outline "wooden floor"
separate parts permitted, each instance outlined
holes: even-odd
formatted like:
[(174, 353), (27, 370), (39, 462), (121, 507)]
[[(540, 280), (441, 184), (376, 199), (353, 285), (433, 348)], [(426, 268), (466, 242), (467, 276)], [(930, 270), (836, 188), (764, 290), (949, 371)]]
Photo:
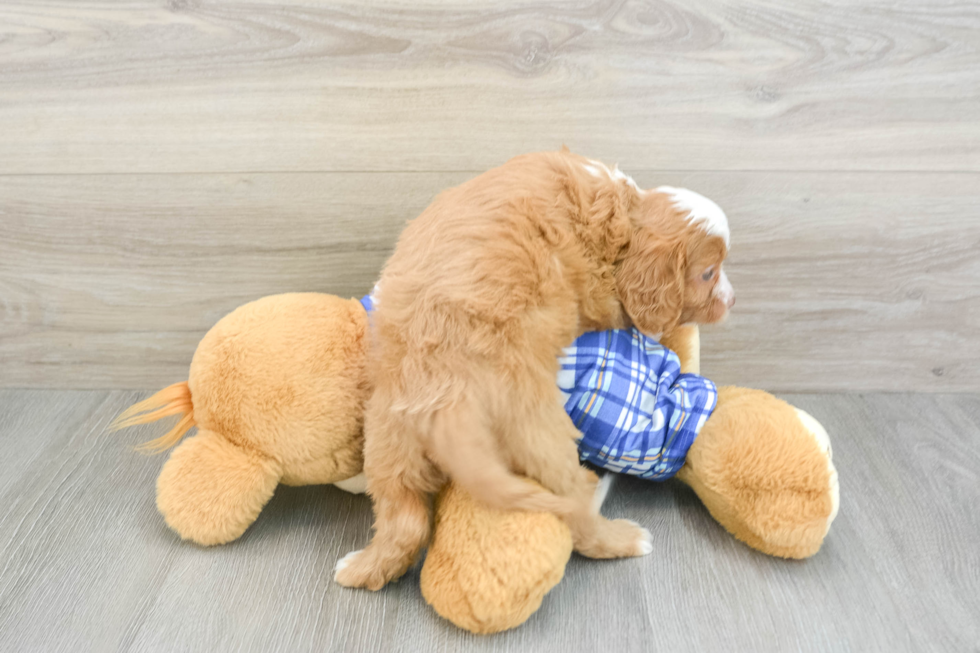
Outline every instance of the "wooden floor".
[[(942, 651), (980, 651), (980, 40), (980, 4), (975, 0), (440, 0), (351, 0), (2, 0), (0, 21), (0, 651), (457, 651)], [(206, 550), (178, 542), (154, 509), (154, 479), (163, 461), (131, 451), (150, 431), (104, 434), (107, 422), (146, 389), (184, 379), (195, 345), (217, 319), (240, 304), (271, 293), (312, 290), (354, 296), (370, 289), (403, 224), (440, 192), (520, 153), (562, 146), (619, 165), (643, 186), (684, 185), (714, 198), (730, 215), (733, 248), (726, 267), (739, 295), (729, 322), (703, 331), (703, 372), (716, 381), (798, 393), (788, 397), (822, 421), (832, 436), (842, 491), (841, 512), (821, 553), (804, 563), (767, 559), (732, 540), (683, 485), (621, 480), (608, 504), (608, 513), (637, 519), (654, 532), (655, 554), (641, 560), (598, 562), (575, 558), (541, 610), (518, 631), (482, 640), (439, 620), (419, 596), (418, 570), (378, 594), (342, 590), (330, 579), (336, 559), (369, 539), (370, 503), (331, 488), (281, 488), (253, 529), (234, 545)]]
[(280, 488), (256, 524), (237, 543), (207, 550), (181, 542), (163, 523), (154, 506), (154, 479), (164, 459), (134, 454), (131, 446), (149, 437), (150, 430), (108, 434), (103, 431), (112, 416), (143, 393), (120, 391), (0, 391), (0, 648), (5, 651), (410, 651), (505, 650), (567, 653), (573, 651), (911, 651), (976, 652), (980, 636), (980, 395), (790, 395), (785, 398), (815, 415), (831, 432), (841, 487), (840, 513), (821, 552), (808, 561), (792, 562), (765, 557), (736, 542), (713, 521), (691, 491), (678, 483), (659, 484), (624, 478), (615, 486), (605, 512), (638, 520), (653, 531), (655, 551), (647, 558), (613, 562), (572, 558), (565, 578), (530, 621), (515, 631), (485, 639), (469, 635), (437, 617), (420, 596), (417, 569), (379, 593), (345, 590), (333, 583), (331, 570), (338, 557), (365, 544), (369, 536), (370, 502), (329, 487)]

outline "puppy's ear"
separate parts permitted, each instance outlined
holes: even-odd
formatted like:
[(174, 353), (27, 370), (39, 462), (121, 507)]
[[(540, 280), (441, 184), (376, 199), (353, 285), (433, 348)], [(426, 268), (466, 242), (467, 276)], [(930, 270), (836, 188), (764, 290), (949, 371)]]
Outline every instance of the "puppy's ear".
[(635, 231), (617, 266), (616, 273), (616, 283), (621, 303), (635, 326), (641, 331), (649, 335), (660, 334), (673, 330), (679, 323), (683, 309), (686, 261), (686, 248), (681, 240), (658, 237), (641, 227)]

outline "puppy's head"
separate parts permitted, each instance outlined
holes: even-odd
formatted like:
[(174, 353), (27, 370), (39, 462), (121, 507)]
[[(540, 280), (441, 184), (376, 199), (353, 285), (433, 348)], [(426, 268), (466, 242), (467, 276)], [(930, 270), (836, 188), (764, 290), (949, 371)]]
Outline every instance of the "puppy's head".
[(726, 215), (714, 202), (689, 190), (662, 186), (654, 190), (640, 193), (631, 213), (632, 231), (630, 241), (622, 253), (616, 267), (616, 284), (623, 308), (635, 326), (647, 334), (662, 334), (681, 324), (718, 322), (724, 319), (735, 300), (734, 290), (721, 266), (728, 253), (729, 231)]

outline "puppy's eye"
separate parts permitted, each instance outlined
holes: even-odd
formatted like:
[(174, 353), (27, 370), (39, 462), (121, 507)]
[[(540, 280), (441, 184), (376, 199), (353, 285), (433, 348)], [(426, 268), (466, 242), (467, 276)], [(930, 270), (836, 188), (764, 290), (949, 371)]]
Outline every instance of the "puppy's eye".
[(706, 281), (710, 281), (714, 276), (715, 272), (713, 269), (711, 269), (702, 274), (702, 280)]

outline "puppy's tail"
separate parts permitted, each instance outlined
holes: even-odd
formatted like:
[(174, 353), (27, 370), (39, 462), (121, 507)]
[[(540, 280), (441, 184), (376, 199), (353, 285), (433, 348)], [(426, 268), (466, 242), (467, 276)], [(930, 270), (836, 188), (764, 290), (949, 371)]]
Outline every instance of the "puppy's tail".
[[(432, 431), (433, 453), (448, 475), (474, 498), (498, 509), (553, 513), (559, 516), (565, 516), (573, 512), (576, 506), (570, 499), (556, 495), (512, 473), (499, 457), (493, 435), (485, 423), (473, 423), (471, 419), (466, 419), (458, 406), (444, 409), (435, 414)], [(467, 411), (467, 418), (474, 414)]]
[(196, 424), (190, 390), (186, 380), (166, 387), (150, 397), (131, 406), (119, 415), (109, 427), (112, 432), (132, 426), (154, 422), (168, 416), (183, 415), (177, 423), (167, 434), (138, 446), (138, 450), (153, 453), (159, 453), (177, 444), (186, 432)]

